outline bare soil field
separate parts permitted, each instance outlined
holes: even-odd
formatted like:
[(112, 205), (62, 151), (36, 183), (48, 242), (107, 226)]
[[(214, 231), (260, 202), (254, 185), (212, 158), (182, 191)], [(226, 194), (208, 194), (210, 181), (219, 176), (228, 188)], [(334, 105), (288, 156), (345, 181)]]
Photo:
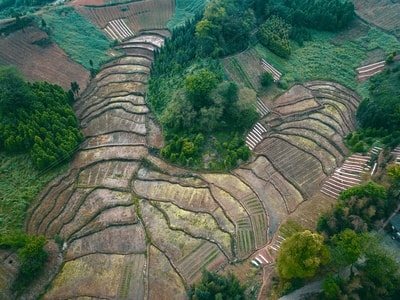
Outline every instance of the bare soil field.
[(364, 20), (393, 34), (398, 37), (400, 37), (400, 18), (398, 17), (400, 13), (400, 2), (391, 0), (352, 0), (355, 6), (357, 15)]
[(60, 85), (66, 90), (71, 88), (71, 82), (76, 81), (82, 90), (84, 90), (89, 80), (90, 74), (84, 67), (71, 60), (59, 46), (51, 41), (47, 33), (34, 26), (28, 27), (17, 31), (7, 36), (0, 36), (0, 65), (14, 65), (19, 69), (27, 80), (32, 81), (45, 81)]

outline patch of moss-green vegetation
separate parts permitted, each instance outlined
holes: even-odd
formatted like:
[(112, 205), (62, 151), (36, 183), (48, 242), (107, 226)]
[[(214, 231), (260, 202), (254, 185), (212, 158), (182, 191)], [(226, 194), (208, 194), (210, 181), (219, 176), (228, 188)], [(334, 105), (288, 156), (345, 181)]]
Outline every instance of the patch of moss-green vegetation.
[[(166, 145), (161, 151), (161, 155), (174, 163), (198, 169), (210, 169), (215, 170), (228, 169), (249, 158), (250, 152), (244, 141), (244, 135), (251, 127), (258, 117), (255, 107), (256, 101), (256, 92), (232, 82), (224, 80), (224, 76), (220, 62), (210, 57), (217, 53), (213, 50), (209, 53), (196, 45), (205, 43), (202, 39), (198, 40), (195, 35), (198, 18), (182, 27), (173, 30), (172, 38), (167, 40), (164, 47), (156, 54), (151, 76), (149, 83), (148, 99), (162, 126), (165, 134)], [(199, 52), (204, 58), (199, 58)]]
[(208, 1), (209, 0), (176, 0), (175, 12), (172, 19), (167, 22), (167, 28), (171, 30), (178, 26), (183, 26), (186, 21), (193, 19), (196, 14), (201, 14), (203, 11)]
[(26, 210), (38, 194), (51, 179), (66, 170), (67, 165), (65, 164), (51, 170), (44, 172), (40, 172), (34, 167), (27, 154), (11, 155), (0, 152), (0, 234), (5, 234), (22, 229), (22, 225), (26, 215)]
[(391, 62), (385, 70), (369, 79), (369, 84), (368, 95), (360, 104), (357, 110), (356, 117), (361, 127), (356, 131), (351, 133), (346, 137), (346, 141), (351, 150), (355, 152), (366, 152), (374, 145), (380, 146), (387, 145), (391, 147), (397, 146), (400, 142), (400, 75), (400, 62)]
[(110, 59), (110, 58), (107, 52), (111, 45), (106, 36), (91, 23), (76, 12), (73, 7), (64, 6), (44, 12), (41, 16), (46, 25), (45, 29), (50, 33), (50, 35), (61, 48), (75, 61), (79, 63), (89, 70), (93, 69), (98, 69), (100, 65)]

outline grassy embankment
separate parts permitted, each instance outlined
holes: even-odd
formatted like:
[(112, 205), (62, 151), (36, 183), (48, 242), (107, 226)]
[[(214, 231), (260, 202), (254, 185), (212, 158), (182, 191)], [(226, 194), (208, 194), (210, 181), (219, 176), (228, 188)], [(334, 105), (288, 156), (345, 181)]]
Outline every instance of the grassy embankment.
[(0, 153), (0, 235), (13, 231), (22, 229), (22, 225), (26, 214), (27, 209), (37, 195), (52, 178), (66, 170), (67, 164), (61, 165), (51, 170), (39, 171), (34, 168), (28, 155), (11, 155)]
[(87, 20), (80, 15), (71, 7), (62, 6), (62, 7), (45, 11), (40, 15), (46, 24), (46, 29), (54, 40), (73, 60), (79, 63), (89, 70), (94, 69), (98, 69), (102, 64), (111, 59), (109, 53), (111, 44), (105, 35)]
[(176, 3), (176, 7), (175, 12), (172, 19), (167, 23), (167, 26), (170, 30), (177, 26), (181, 26), (185, 24), (186, 20), (193, 18), (196, 13), (198, 13), (202, 12), (206, 5), (208, 1), (209, 0), (177, 0)]
[[(304, 42), (303, 48), (292, 44), (292, 55), (287, 59), (280, 58), (259, 44), (255, 45), (255, 50), (260, 57), (264, 58), (276, 68), (283, 73), (280, 83), (280, 87), (287, 88), (297, 82), (303, 82), (318, 79), (335, 81), (356, 91), (364, 97), (368, 94), (368, 81), (361, 84), (356, 81), (356, 68), (363, 64), (367, 64), (368, 60), (376, 61), (385, 59), (387, 55), (400, 48), (400, 42), (393, 37), (375, 28), (371, 28), (365, 33), (361, 32), (353, 36), (351, 29), (346, 30), (338, 33), (318, 32), (314, 32), (312, 36), (312, 41)], [(374, 59), (371, 55), (375, 55)]]

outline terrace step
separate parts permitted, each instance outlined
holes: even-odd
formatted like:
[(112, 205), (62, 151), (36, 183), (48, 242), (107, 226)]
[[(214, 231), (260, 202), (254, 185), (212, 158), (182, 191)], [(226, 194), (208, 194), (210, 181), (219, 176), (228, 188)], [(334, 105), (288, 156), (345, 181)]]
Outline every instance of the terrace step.
[(270, 111), (270, 110), (262, 100), (258, 97), (257, 96), (257, 100), (256, 109), (259, 114), (261, 118), (268, 114)]
[(275, 82), (279, 81), (279, 80), (282, 75), (282, 73), (280, 72), (274, 67), (270, 64), (264, 59), (261, 59), (261, 64), (264, 70), (267, 72), (271, 73), (273, 77), (274, 81)]
[(264, 139), (263, 138), (262, 134), (268, 131), (267, 130), (263, 125), (262, 125), (258, 122), (257, 122), (249, 133), (246, 138), (246, 145), (251, 149), (249, 150), (253, 150), (258, 144), (260, 142)]
[(395, 160), (396, 164), (400, 164), (400, 145), (396, 147), (391, 153), (391, 154), (395, 156)]
[(134, 32), (129, 28), (123, 19), (116, 19), (108, 22), (104, 29), (105, 32), (110, 39), (115, 40), (121, 41), (121, 42), (130, 38), (134, 36)]
[(325, 194), (333, 198), (338, 198), (339, 194), (346, 189), (360, 184), (361, 180), (360, 178), (362, 174), (368, 170), (367, 163), (371, 160), (371, 156), (363, 156), (358, 154), (354, 154), (346, 159), (342, 166), (336, 169), (334, 173), (329, 177), (325, 181), (320, 191)]

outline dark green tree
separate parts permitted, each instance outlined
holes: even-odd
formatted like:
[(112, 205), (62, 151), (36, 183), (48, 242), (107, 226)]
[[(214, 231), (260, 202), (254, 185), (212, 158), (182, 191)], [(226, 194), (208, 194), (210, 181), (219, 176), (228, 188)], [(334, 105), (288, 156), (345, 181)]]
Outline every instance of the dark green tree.
[(308, 230), (295, 233), (283, 242), (278, 254), (277, 267), (279, 276), (284, 279), (305, 278), (314, 276), (319, 267), (328, 263), (330, 259), (329, 251), (324, 243), (324, 239), (319, 233), (313, 233)]
[(245, 299), (244, 293), (245, 289), (245, 286), (241, 285), (238, 279), (234, 275), (230, 273), (226, 276), (223, 276), (216, 273), (203, 270), (202, 277), (201, 281), (197, 283), (192, 286), (189, 292), (189, 299), (194, 300), (204, 300), (213, 299), (224, 300), (233, 299), (238, 300)]
[(0, 67), (0, 113), (4, 113), (12, 111), (15, 111), (20, 108), (24, 108), (28, 109), (32, 101), (32, 94), (29, 86), (24, 79), (17, 69), (13, 67)]

